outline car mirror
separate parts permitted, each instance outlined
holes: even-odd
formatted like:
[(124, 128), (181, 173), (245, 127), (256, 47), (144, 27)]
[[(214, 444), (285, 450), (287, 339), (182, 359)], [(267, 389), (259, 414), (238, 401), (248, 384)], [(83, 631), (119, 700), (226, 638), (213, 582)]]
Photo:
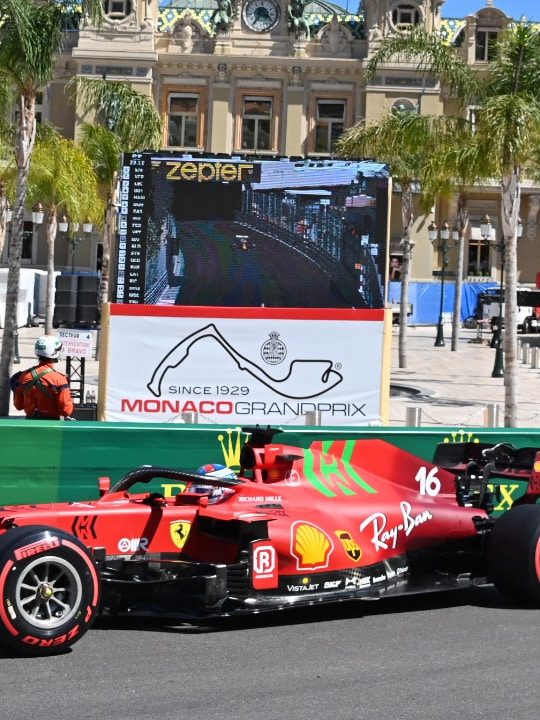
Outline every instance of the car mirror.
[(111, 479), (108, 477), (99, 477), (99, 493), (101, 497), (106, 494), (110, 491), (111, 483)]

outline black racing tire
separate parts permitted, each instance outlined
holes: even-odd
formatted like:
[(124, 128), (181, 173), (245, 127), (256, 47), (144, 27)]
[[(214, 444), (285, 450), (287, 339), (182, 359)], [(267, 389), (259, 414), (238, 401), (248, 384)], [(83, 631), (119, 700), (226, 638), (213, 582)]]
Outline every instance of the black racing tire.
[(92, 624), (99, 607), (101, 588), (97, 567), (89, 550), (73, 535), (52, 527), (35, 525), (11, 529), (0, 537), (0, 642), (21, 655), (43, 656), (63, 653), (83, 636)]
[(488, 566), (496, 587), (502, 593), (513, 600), (522, 603), (540, 606), (540, 505), (519, 505), (512, 508), (496, 520), (488, 545)]

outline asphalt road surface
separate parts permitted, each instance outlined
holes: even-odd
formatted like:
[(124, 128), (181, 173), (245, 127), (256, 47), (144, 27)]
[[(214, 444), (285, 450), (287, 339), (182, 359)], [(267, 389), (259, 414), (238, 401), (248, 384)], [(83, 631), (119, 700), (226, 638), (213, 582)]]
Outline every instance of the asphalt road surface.
[(170, 626), (147, 622), (100, 621), (68, 654), (51, 658), (23, 659), (0, 654), (0, 715), (3, 720), (28, 720), (44, 716), (58, 720), (91, 719), (230, 720), (440, 720), (498, 719), (539, 720), (540, 610), (513, 607), (492, 588), (451, 594), (345, 605), (230, 620), (214, 628), (197, 629), (189, 626)]

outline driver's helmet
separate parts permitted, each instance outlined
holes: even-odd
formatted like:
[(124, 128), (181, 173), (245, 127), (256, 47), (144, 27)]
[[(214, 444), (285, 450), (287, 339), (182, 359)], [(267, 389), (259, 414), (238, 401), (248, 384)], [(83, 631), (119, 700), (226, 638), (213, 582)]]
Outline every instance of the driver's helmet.
[(205, 464), (198, 468), (199, 469), (195, 473), (202, 476), (207, 475), (218, 478), (225, 478), (232, 479), (236, 478), (235, 472), (230, 468), (224, 465), (220, 464)]
[(201, 479), (200, 483), (196, 481), (193, 482), (190, 489), (193, 493), (209, 494), (209, 503), (219, 502), (226, 495), (227, 489), (222, 487), (217, 487), (204, 484), (204, 476), (210, 477), (232, 479), (236, 478), (235, 472), (227, 466), (220, 464), (207, 464), (198, 468), (196, 474), (200, 475)]

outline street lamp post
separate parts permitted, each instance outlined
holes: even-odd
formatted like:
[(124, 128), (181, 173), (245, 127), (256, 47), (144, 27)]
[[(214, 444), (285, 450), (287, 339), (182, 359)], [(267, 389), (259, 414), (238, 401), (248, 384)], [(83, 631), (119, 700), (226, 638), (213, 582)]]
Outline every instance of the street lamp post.
[[(437, 247), (441, 250), (442, 254), (441, 285), (440, 283), (440, 303), (436, 337), (434, 346), (439, 347), (445, 346), (443, 323), (444, 299), (444, 289), (445, 275), (448, 264), (448, 257), (450, 248), (449, 241), (451, 233), (448, 223), (444, 223), (440, 231), (440, 244), (437, 246), (437, 240), (439, 235), (438, 226), (433, 220), (428, 227), (428, 236), (434, 247)], [(454, 232), (452, 232), (452, 239), (454, 239)]]
[(32, 219), (33, 225), (38, 226), (43, 224), (44, 218), (44, 213), (42, 204), (39, 202), (34, 205), (32, 209)]
[[(79, 222), (74, 221), (70, 223), (65, 215), (63, 215), (58, 224), (59, 231), (65, 234), (69, 230), (71, 231), (71, 235), (69, 238), (69, 243), (71, 254), (71, 273), (75, 274), (75, 252), (77, 247), (82, 240), (82, 238), (77, 235), (80, 226)], [(87, 238), (92, 231), (93, 227), (92, 222), (83, 222), (83, 231)]]
[[(504, 377), (504, 351), (502, 339), (503, 313), (504, 287), (505, 259), (506, 248), (504, 236), (498, 243), (492, 233), (492, 227), (489, 215), (485, 213), (480, 222), (480, 230), (482, 238), (486, 240), (493, 248), (501, 254), (500, 282), (499, 291), (499, 301), (497, 326), (490, 345), (496, 349), (494, 365), (491, 376), (495, 378)], [(523, 227), (520, 219), (518, 219), (517, 237), (518, 239), (522, 236)]]

